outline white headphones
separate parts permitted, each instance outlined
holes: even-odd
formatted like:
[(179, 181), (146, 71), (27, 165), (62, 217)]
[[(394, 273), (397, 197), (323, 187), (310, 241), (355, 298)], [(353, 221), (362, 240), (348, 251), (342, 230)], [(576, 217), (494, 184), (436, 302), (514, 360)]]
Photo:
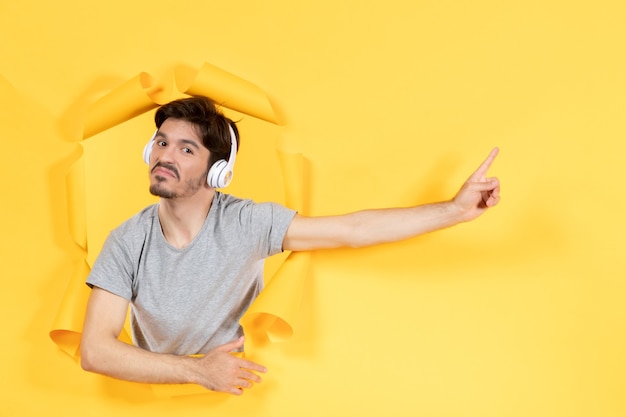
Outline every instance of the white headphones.
[[(237, 141), (235, 133), (229, 122), (228, 126), (231, 140), (231, 149), (228, 161), (222, 159), (215, 162), (211, 167), (207, 175), (207, 184), (213, 188), (223, 188), (228, 186), (232, 180), (233, 176), (233, 171), (237, 150)], [(145, 163), (149, 165), (150, 161), (150, 157), (158, 130), (157, 128), (150, 140), (145, 146), (143, 152), (143, 159)]]

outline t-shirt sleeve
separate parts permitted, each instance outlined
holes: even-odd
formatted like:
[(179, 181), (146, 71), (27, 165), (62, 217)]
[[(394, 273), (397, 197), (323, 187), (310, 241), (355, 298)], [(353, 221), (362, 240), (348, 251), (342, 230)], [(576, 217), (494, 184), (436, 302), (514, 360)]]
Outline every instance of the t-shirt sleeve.
[(283, 251), (283, 241), (288, 228), (296, 214), (294, 210), (289, 209), (280, 205), (272, 203), (273, 209), (274, 226), (272, 228), (272, 232), (270, 235), (270, 255), (274, 255)]
[(134, 274), (134, 270), (129, 250), (120, 237), (113, 231), (107, 238), (99, 255), (94, 263), (86, 282), (89, 287), (98, 287), (131, 301), (132, 297), (132, 285)]
[(259, 240), (263, 256), (269, 256), (283, 252), (282, 244), (288, 228), (296, 213), (295, 211), (275, 203), (260, 203), (251, 206), (251, 228)]

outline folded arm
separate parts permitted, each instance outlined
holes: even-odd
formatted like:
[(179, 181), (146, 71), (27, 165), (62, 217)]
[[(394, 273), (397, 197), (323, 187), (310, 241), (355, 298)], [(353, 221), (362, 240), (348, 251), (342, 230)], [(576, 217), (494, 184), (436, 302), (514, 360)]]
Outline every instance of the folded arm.
[(218, 347), (199, 358), (156, 353), (119, 341), (118, 337), (123, 327), (129, 303), (123, 298), (94, 286), (89, 301), (81, 341), (81, 365), (85, 370), (129, 381), (149, 383), (193, 383), (201, 385), (210, 390), (221, 391), (239, 395), (254, 382), (261, 382), (261, 378), (252, 371), (265, 372), (265, 368), (255, 363), (234, 356), (229, 353), (243, 345), (243, 338), (228, 343)]

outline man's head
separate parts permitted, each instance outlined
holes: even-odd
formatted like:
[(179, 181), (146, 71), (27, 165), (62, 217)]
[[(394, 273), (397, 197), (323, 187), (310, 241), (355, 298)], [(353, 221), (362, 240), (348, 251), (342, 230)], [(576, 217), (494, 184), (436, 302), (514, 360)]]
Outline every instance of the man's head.
[(210, 158), (208, 162), (208, 169), (217, 161), (221, 159), (228, 160), (231, 148), (231, 137), (228, 126), (231, 125), (237, 139), (237, 149), (239, 149), (239, 135), (235, 122), (224, 116), (222, 112), (217, 109), (213, 101), (206, 97), (202, 96), (193, 96), (195, 97), (186, 98), (173, 101), (162, 106), (158, 109), (155, 115), (155, 123), (158, 130), (166, 119), (171, 118), (182, 120), (189, 122), (195, 126), (204, 146), (210, 151)]
[[(232, 145), (238, 143), (237, 129), (234, 123), (219, 111), (211, 100), (205, 97), (192, 97), (171, 102), (159, 108), (154, 118), (158, 129), (150, 144), (146, 148), (144, 156), (150, 167), (151, 193), (164, 198), (176, 198), (193, 196), (200, 188), (210, 188), (207, 182), (207, 175), (211, 166), (215, 166), (210, 173), (212, 187), (217, 188), (227, 185), (226, 174), (232, 166), (226, 164), (225, 160), (233, 160), (237, 147)], [(215, 175), (221, 172), (225, 175)]]

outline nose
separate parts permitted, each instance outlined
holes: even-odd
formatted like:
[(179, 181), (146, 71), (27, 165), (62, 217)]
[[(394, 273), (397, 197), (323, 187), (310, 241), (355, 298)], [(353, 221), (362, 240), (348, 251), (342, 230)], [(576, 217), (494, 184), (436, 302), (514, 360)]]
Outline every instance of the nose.
[(174, 147), (170, 146), (160, 147), (162, 146), (155, 146), (153, 153), (155, 161), (166, 162), (172, 162), (174, 159), (174, 151), (175, 151)]

